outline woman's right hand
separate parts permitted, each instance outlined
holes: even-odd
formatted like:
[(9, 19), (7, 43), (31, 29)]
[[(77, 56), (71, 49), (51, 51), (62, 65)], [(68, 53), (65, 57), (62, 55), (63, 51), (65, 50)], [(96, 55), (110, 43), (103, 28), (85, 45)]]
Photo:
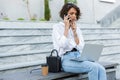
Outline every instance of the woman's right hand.
[(69, 30), (70, 26), (70, 21), (69, 23), (70, 19), (69, 15), (66, 16), (64, 16), (64, 19), (65, 29)]
[(70, 20), (69, 15), (66, 16), (64, 16), (64, 22), (65, 26), (64, 35), (65, 36), (67, 37), (70, 26), (69, 18)]

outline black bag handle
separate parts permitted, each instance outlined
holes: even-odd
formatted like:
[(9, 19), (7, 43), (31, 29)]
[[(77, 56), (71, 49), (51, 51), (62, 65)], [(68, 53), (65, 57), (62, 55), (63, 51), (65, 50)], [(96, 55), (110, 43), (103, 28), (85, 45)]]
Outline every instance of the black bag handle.
[(56, 52), (57, 53), (57, 57), (59, 57), (58, 52), (56, 49), (53, 49), (51, 52), (50, 56), (52, 56), (53, 52)]

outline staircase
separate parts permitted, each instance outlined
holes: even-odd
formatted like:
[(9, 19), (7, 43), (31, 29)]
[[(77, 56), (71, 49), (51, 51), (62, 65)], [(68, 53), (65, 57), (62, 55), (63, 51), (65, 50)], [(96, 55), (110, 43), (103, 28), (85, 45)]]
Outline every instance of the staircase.
[[(1, 74), (4, 74), (4, 71), (10, 72), (8, 71), (11, 70), (18, 71), (16, 70), (21, 69), (24, 67), (29, 67), (38, 66), (41, 64), (46, 62), (46, 61), (45, 57), (49, 55), (52, 48), (53, 48), (51, 35), (52, 31), (52, 26), (56, 23), (38, 22), (31, 23), (29, 22), (0, 22), (0, 70)], [(99, 25), (93, 24), (78, 24), (80, 27), (83, 33), (84, 38), (86, 43), (89, 43), (104, 44), (104, 47), (105, 46), (101, 56), (100, 61), (104, 60), (109, 61), (120, 62), (120, 59), (115, 57), (117, 57), (120, 56), (120, 35), (119, 37), (120, 31), (120, 27), (100, 27)], [(114, 56), (111, 56), (112, 55)]]
[(106, 15), (99, 21), (98, 20), (98, 24), (99, 22), (102, 27), (106, 27), (110, 26), (113, 22), (120, 18), (120, 5)]

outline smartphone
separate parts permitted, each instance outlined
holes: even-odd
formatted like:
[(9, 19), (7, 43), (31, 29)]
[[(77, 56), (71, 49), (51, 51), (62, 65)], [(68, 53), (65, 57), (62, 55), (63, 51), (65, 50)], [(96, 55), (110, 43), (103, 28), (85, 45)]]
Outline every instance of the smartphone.
[(71, 21), (69, 16), (67, 15), (69, 14), (65, 14), (65, 16), (68, 16), (68, 20)]

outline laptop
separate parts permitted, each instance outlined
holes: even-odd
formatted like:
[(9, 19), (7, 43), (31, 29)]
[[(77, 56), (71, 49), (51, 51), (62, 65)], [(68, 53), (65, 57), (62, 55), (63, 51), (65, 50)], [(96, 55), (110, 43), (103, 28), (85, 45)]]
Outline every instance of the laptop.
[(98, 44), (85, 44), (80, 57), (76, 58), (73, 58), (70, 60), (75, 61), (92, 61), (93, 62), (98, 61), (101, 55), (104, 45)]

